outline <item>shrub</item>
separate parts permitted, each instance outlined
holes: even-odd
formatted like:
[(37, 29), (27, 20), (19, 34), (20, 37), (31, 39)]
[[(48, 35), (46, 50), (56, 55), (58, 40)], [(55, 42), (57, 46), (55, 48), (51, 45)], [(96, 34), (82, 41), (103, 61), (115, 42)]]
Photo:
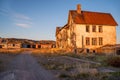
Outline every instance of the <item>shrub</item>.
[(107, 64), (114, 67), (120, 67), (120, 56), (111, 56), (113, 57), (109, 57), (107, 60)]
[(77, 78), (88, 78), (89, 76), (89, 74), (87, 73), (79, 73), (81, 74), (77, 74), (76, 77)]
[(60, 78), (65, 78), (70, 77), (70, 75), (63, 73), (62, 73), (57, 76)]
[(0, 65), (2, 62), (3, 61), (0, 61)]
[(69, 71), (74, 68), (74, 66), (69, 64), (68, 66), (68, 64), (64, 64), (63, 66), (63, 70), (68, 71)]
[(120, 77), (120, 72), (113, 72), (115, 73), (111, 72), (110, 74), (115, 77)]

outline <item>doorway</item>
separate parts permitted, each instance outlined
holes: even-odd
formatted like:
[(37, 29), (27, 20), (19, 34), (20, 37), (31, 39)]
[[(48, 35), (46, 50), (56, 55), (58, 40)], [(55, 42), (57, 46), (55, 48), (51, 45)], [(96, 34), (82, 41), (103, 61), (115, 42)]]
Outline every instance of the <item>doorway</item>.
[(86, 53), (89, 53), (91, 51), (88, 49), (86, 49)]

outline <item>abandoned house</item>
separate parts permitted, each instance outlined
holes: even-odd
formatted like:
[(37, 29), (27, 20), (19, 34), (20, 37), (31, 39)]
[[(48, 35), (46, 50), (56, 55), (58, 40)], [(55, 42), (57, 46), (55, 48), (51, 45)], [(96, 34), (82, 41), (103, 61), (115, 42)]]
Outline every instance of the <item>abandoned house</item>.
[(113, 45), (117, 44), (116, 43), (116, 26), (118, 25), (116, 21), (114, 20), (113, 16), (109, 13), (98, 12), (86, 11), (81, 10), (81, 6), (79, 3), (76, 10), (70, 10), (68, 16), (68, 20), (66, 25), (62, 27), (56, 27), (56, 47), (59, 48), (66, 48), (71, 50), (78, 49), (78, 51), (83, 52), (88, 52), (86, 53), (92, 52), (96, 53), (97, 51), (96, 49), (100, 47), (108, 44)]

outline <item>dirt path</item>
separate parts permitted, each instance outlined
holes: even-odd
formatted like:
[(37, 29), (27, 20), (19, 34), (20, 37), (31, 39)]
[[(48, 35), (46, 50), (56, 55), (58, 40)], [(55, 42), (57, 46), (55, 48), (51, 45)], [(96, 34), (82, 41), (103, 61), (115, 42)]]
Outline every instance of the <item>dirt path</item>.
[(40, 66), (39, 65), (34, 57), (30, 55), (30, 52), (25, 52), (15, 57), (11, 63), (9, 64), (8, 69), (7, 71), (2, 73), (1, 75), (0, 73), (0, 80), (57, 80), (54, 76), (54, 75), (47, 71), (43, 68)]

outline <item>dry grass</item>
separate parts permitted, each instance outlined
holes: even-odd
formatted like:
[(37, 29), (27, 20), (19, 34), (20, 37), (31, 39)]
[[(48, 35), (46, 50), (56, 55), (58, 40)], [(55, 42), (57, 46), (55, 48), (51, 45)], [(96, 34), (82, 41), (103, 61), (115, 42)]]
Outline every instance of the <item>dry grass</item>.
[(20, 49), (0, 49), (0, 53), (10, 54), (8, 53), (13, 54), (17, 54), (22, 52), (24, 50)]
[(50, 54), (48, 53), (53, 54), (65, 53), (67, 51), (64, 49), (52, 48), (48, 49), (35, 49), (31, 52), (34, 54), (48, 54), (46, 53)]
[[(36, 57), (40, 65), (42, 65), (46, 69), (50, 71), (54, 74), (59, 78), (61, 79), (59, 80), (116, 80), (113, 74), (106, 72), (99, 72), (98, 68), (101, 67), (100, 65), (92, 64), (85, 62), (80, 62), (79, 60), (79, 62), (72, 60), (71, 60), (67, 58), (62, 56), (68, 56), (76, 58), (80, 58), (81, 59), (95, 61), (100, 62), (104, 62), (108, 56), (101, 55), (87, 54), (82, 55), (80, 54), (61, 53), (42, 53), (34, 54), (36, 53), (32, 54)], [(116, 78), (119, 80), (120, 78)], [(109, 78), (113, 77), (112, 78), (112, 79)]]
[(120, 68), (120, 56), (110, 56), (112, 57), (108, 57), (106, 61), (107, 64), (111, 66)]

